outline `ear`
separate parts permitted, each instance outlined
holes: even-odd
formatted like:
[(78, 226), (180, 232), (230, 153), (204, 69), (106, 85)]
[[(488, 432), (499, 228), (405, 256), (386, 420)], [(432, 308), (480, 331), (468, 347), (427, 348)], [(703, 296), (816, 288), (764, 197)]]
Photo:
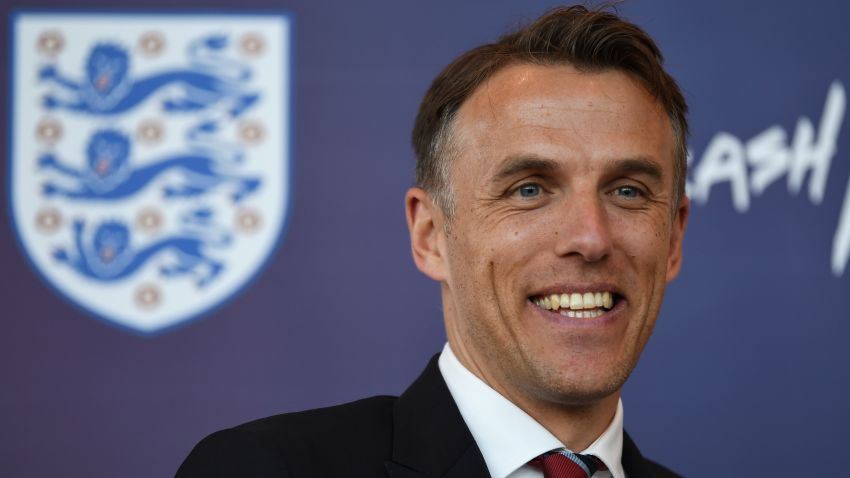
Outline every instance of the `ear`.
[(687, 224), (689, 212), (689, 199), (686, 195), (680, 202), (673, 220), (673, 228), (670, 240), (670, 244), (667, 267), (667, 274), (666, 279), (668, 283), (674, 279), (678, 275), (681, 268), (682, 248), (682, 243), (684, 234)]
[(444, 217), (441, 210), (435, 205), (426, 191), (416, 186), (407, 191), (405, 198), (406, 217), (410, 236), (412, 253), (414, 261), (419, 270), (432, 279), (439, 282), (445, 282), (447, 275), (444, 234)]

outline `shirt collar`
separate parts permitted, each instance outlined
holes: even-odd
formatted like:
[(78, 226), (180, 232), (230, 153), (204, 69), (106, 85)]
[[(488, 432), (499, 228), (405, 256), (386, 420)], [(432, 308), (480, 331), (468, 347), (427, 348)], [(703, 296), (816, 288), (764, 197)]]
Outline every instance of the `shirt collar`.
[[(495, 478), (504, 478), (544, 452), (565, 446), (540, 424), (518, 407), (493, 389), (468, 370), (456, 357), (447, 342), (439, 359), (438, 365), (449, 390), (487, 465), (491, 476)], [(622, 466), (623, 420), (622, 401), (619, 401), (614, 418), (605, 431), (587, 448), (578, 453), (595, 455), (605, 463), (614, 478), (625, 478)]]

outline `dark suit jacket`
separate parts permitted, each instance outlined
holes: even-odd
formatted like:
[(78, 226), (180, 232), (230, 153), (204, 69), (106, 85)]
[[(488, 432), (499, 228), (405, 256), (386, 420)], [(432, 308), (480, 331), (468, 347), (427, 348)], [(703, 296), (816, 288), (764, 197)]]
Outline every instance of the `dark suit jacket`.
[[(484, 460), (453, 399), (439, 371), (436, 355), (418, 379), (399, 397), (379, 396), (333, 407), (273, 416), (214, 433), (201, 441), (192, 451), (178, 470), (176, 478), (358, 477), (407, 478), (445, 477), (450, 478), (483, 478), (489, 476)], [(679, 476), (663, 467), (643, 458), (631, 439), (624, 433), (623, 466), (629, 478), (666, 478)]]

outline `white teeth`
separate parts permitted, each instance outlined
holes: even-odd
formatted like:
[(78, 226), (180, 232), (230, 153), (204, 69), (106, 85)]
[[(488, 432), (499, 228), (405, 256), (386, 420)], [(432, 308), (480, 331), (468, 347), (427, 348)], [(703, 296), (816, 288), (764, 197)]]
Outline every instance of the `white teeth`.
[(581, 294), (573, 293), (570, 297), (570, 309), (574, 310), (583, 309), (583, 302)]
[(572, 315), (565, 315), (571, 317), (597, 317), (606, 311), (601, 309), (611, 309), (613, 306), (613, 294), (608, 291), (604, 292), (598, 292), (551, 294), (547, 296), (539, 296), (531, 299), (534, 304), (539, 307), (547, 310), (560, 311), (563, 316), (566, 311), (585, 311), (575, 313)]
[(602, 315), (605, 312), (599, 309), (585, 310), (576, 311), (572, 310), (563, 309), (559, 312), (563, 317), (578, 318), (596, 318)]

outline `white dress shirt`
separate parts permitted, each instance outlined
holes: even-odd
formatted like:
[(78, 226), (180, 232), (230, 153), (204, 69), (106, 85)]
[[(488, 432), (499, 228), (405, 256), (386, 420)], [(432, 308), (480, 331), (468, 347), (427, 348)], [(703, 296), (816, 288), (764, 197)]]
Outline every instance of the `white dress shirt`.
[[(480, 450), (492, 478), (543, 478), (543, 472), (529, 465), (529, 461), (545, 452), (564, 446), (560, 441), (533, 418), (470, 372), (456, 357), (447, 342), (438, 361), (440, 371), (461, 414)], [(623, 409), (620, 401), (613, 419), (605, 431), (589, 447), (577, 453), (594, 455), (603, 461), (609, 470), (595, 472), (592, 478), (626, 478), (621, 464), (623, 436)]]

